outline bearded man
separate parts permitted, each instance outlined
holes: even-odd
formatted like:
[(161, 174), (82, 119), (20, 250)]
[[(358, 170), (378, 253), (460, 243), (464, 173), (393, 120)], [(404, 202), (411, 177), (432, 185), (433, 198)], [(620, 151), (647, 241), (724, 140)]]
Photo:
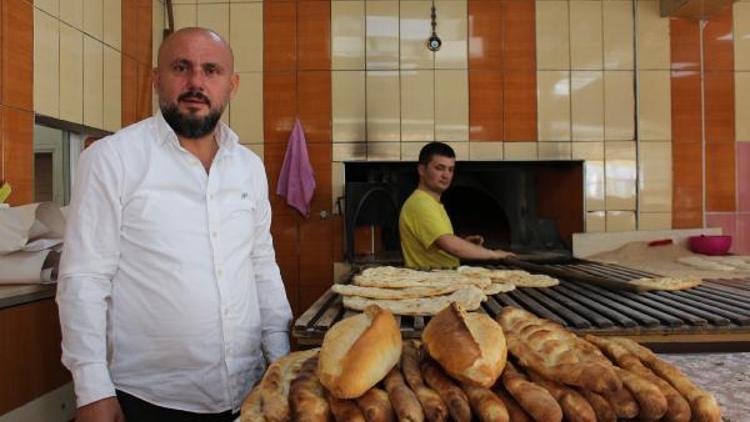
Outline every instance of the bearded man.
[(153, 80), (161, 112), (95, 143), (81, 155), (70, 209), (57, 293), (63, 337), (63, 362), (73, 375), (77, 404), (77, 421), (234, 421), (245, 396), (263, 373), (267, 362), (288, 354), (291, 311), (276, 262), (270, 231), (271, 216), (267, 181), (261, 159), (239, 144), (237, 134), (218, 120), (239, 85), (230, 47), (216, 32), (201, 28), (184, 28), (166, 38), (160, 48)]

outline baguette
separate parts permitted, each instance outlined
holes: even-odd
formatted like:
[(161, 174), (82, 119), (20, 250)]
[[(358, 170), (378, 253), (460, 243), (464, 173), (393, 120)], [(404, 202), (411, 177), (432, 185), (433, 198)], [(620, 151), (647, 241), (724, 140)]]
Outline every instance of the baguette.
[(307, 422), (322, 422), (329, 421), (331, 417), (330, 407), (326, 398), (324, 390), (318, 379), (316, 374), (318, 362), (318, 356), (313, 356), (304, 362), (299, 372), (290, 385), (288, 401), (291, 409), (292, 421)]
[(389, 400), (388, 395), (385, 391), (377, 387), (373, 387), (360, 397), (356, 399), (356, 401), (362, 412), (367, 422), (395, 422), (396, 418), (391, 404)]
[(459, 387), (445, 375), (438, 365), (432, 361), (428, 360), (424, 360), (420, 366), (425, 380), (429, 386), (435, 390), (447, 406), (450, 416), (457, 422), (470, 422), (472, 415), (469, 403), (468, 398), (461, 388)]
[(502, 382), (508, 392), (533, 419), (538, 422), (560, 422), (563, 417), (563, 412), (556, 400), (546, 389), (528, 380), (525, 376), (518, 372), (513, 364), (508, 362), (502, 377)]
[(639, 414), (640, 410), (638, 403), (630, 391), (627, 388), (623, 387), (613, 392), (604, 392), (602, 394), (611, 405), (618, 417), (623, 418), (633, 418)]
[(327, 394), (330, 408), (336, 422), (365, 422), (365, 419), (361, 411), (354, 400), (348, 399), (339, 399), (330, 394)]
[(644, 378), (633, 373), (620, 368), (616, 368), (617, 373), (621, 378), (625, 386), (632, 394), (638, 402), (639, 406), (639, 417), (643, 422), (656, 421), (662, 418), (667, 410), (667, 400), (658, 387)]
[(291, 382), (296, 376), (302, 365), (308, 358), (317, 354), (319, 349), (313, 349), (308, 351), (292, 353), (279, 359), (269, 366), (260, 384), (255, 388), (259, 390), (261, 412), (264, 420), (271, 422), (282, 421), (287, 421), (290, 417), (290, 410), (288, 402), (288, 395)]
[(584, 396), (591, 406), (596, 414), (597, 420), (599, 422), (617, 422), (617, 416), (613, 408), (605, 398), (599, 394), (585, 390), (581, 390), (580, 393)]
[(621, 367), (646, 379), (656, 385), (665, 397), (667, 401), (667, 411), (664, 416), (664, 422), (689, 422), (691, 418), (691, 413), (690, 406), (686, 399), (670, 384), (656, 375), (642, 363), (640, 359), (629, 351), (624, 347), (616, 342), (602, 337), (587, 335), (586, 339), (598, 347), (611, 359)]
[(490, 390), (486, 388), (473, 386), (465, 383), (462, 388), (467, 395), (469, 402), (474, 414), (478, 415), (481, 422), (509, 422), (509, 413), (503, 401)]
[(545, 379), (539, 374), (529, 370), (529, 375), (532, 380), (546, 389), (556, 398), (562, 409), (566, 420), (573, 422), (597, 422), (597, 417), (595, 411), (589, 403), (581, 394), (574, 390), (561, 384)]
[(401, 358), (401, 366), (406, 382), (416, 394), (417, 398), (422, 406), (426, 420), (430, 422), (442, 422), (446, 420), (448, 416), (448, 410), (439, 395), (432, 389), (426, 386), (419, 367), (420, 361), (419, 342), (415, 340), (405, 341)]
[(420, 422), (424, 421), (424, 414), (419, 401), (415, 394), (406, 384), (398, 367), (394, 367), (385, 378), (383, 383), (388, 394), (389, 399), (400, 422)]
[(516, 400), (511, 397), (504, 389), (500, 388), (493, 389), (493, 391), (504, 403), (509, 415), (509, 422), (534, 422), (531, 418), (523, 409)]

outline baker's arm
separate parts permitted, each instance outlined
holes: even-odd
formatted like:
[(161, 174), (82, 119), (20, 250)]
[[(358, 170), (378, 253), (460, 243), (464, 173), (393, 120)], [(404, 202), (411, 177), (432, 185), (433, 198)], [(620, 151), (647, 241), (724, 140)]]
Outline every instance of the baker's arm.
[(452, 234), (444, 234), (436, 239), (435, 244), (441, 249), (450, 254), (463, 259), (487, 260), (500, 259), (514, 254), (500, 250), (494, 250), (488, 249)]
[(108, 369), (107, 358), (107, 313), (112, 287), (112, 278), (116, 271), (119, 259), (121, 210), (119, 193), (122, 169), (119, 162), (107, 142), (97, 142), (81, 155), (71, 202), (67, 216), (65, 241), (61, 261), (56, 300), (58, 305), (62, 334), (62, 363), (72, 372), (78, 408), (116, 394)]

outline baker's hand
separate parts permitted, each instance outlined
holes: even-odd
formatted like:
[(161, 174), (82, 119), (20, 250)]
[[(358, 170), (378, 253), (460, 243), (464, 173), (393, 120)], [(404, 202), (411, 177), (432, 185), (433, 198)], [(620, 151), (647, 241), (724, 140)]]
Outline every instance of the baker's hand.
[(494, 250), (495, 258), (496, 259), (502, 259), (508, 257), (513, 257), (517, 256), (514, 253), (506, 251), (500, 250)]
[(125, 422), (125, 418), (118, 401), (116, 397), (108, 397), (103, 399), (90, 403), (77, 409), (76, 418), (76, 422)]
[(480, 235), (469, 235), (464, 238), (465, 240), (480, 246), (484, 244), (484, 238)]

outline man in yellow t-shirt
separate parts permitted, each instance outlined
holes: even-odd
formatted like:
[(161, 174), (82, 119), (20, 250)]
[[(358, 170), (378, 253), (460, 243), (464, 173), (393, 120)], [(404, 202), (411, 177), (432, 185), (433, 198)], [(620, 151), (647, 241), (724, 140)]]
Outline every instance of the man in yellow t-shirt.
[(487, 260), (500, 259), (514, 254), (500, 250), (490, 250), (482, 246), (483, 238), (477, 235), (464, 238), (459, 237), (454, 234), (451, 222), (440, 199), (442, 194), (451, 184), (455, 167), (455, 154), (451, 147), (441, 142), (431, 142), (423, 147), (419, 155), (418, 171), (419, 175), (419, 184), (417, 188), (404, 203), (400, 212), (399, 225), (402, 252), (407, 267), (426, 269), (456, 267), (459, 263), (459, 258), (478, 260)]

